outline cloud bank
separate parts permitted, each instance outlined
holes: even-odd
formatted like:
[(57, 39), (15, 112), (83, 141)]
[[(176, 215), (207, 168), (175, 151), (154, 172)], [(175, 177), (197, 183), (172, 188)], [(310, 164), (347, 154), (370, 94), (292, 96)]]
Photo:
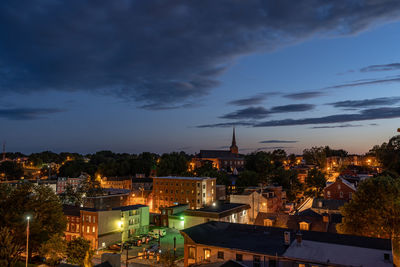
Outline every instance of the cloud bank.
[(181, 0), (148, 1), (130, 0), (120, 1), (58, 0), (46, 1), (16, 0), (0, 2), (0, 32), (3, 37), (0, 46), (0, 92), (36, 93), (43, 91), (82, 91), (113, 96), (136, 102), (141, 106), (150, 109), (164, 109), (185, 107), (186, 102), (209, 94), (211, 90), (219, 85), (218, 77), (232, 64), (237, 57), (256, 52), (271, 51), (277, 47), (301, 41), (316, 35), (347, 35), (357, 33), (373, 25), (400, 19), (400, 2), (396, 0), (377, 1), (373, 0), (326, 1), (318, 0), (293, 1), (289, 0), (271, 1), (250, 0), (244, 1), (222, 0), (185, 1)]

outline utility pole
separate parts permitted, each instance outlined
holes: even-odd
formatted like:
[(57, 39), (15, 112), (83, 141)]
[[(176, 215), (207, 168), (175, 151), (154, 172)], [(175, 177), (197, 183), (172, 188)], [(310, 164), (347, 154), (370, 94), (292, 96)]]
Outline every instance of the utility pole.
[(27, 234), (26, 247), (26, 267), (28, 267), (29, 250), (29, 228), (30, 216), (27, 216), (27, 231), (26, 229)]
[(174, 260), (176, 257), (176, 237), (174, 237)]

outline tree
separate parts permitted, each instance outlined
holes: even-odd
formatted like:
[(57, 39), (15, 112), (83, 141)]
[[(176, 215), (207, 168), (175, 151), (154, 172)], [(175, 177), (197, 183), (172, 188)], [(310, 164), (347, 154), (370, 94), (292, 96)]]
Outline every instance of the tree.
[(64, 258), (66, 254), (66, 249), (67, 247), (66, 242), (63, 237), (63, 236), (59, 234), (54, 234), (56, 235), (51, 236), (51, 238), (44, 243), (42, 243), (39, 250), (39, 254), (44, 257), (46, 258), (46, 263), (51, 266), (54, 266), (58, 264), (62, 258)]
[(246, 170), (242, 172), (241, 172), (238, 177), (235, 184), (239, 191), (245, 190), (243, 189), (250, 186), (258, 186), (261, 181), (260, 182), (259, 177), (257, 173), (253, 171)]
[(169, 154), (166, 153), (162, 155), (157, 166), (157, 175), (160, 176), (166, 176), (170, 175), (175, 176), (179, 176), (187, 173), (188, 165), (188, 154), (187, 156), (184, 152), (176, 153), (178, 152), (174, 152)]
[(381, 146), (377, 145), (372, 148), (369, 152), (369, 155), (372, 155), (376, 157), (378, 161), (382, 166), (384, 170), (395, 175), (400, 175), (400, 134), (391, 138), (388, 143), (384, 142)]
[(308, 173), (307, 178), (306, 176), (305, 182), (307, 187), (306, 192), (307, 195), (311, 195), (315, 197), (317, 197), (321, 196), (322, 192), (326, 185), (326, 180), (325, 176), (322, 172), (317, 169), (311, 169)]
[(313, 147), (310, 149), (304, 149), (303, 152), (303, 157), (307, 164), (311, 164), (319, 166), (321, 169), (325, 168), (326, 164), (326, 149), (323, 147)]
[(21, 164), (13, 161), (5, 161), (1, 163), (0, 164), (0, 171), (1, 175), (0, 177), (4, 177), (6, 179), (20, 179), (24, 174), (24, 172)]
[(358, 188), (351, 201), (343, 206), (341, 210), (343, 217), (342, 223), (337, 226), (338, 233), (384, 238), (391, 238), (392, 242), (392, 246), (393, 262), (395, 266), (400, 266), (400, 179), (386, 176), (381, 176), (368, 179), (360, 183)]
[(160, 256), (160, 262), (163, 267), (177, 267), (176, 261), (176, 257), (171, 250), (165, 250)]
[(30, 225), (30, 254), (39, 250), (40, 246), (51, 238), (55, 234), (63, 234), (66, 227), (66, 221), (62, 209), (62, 205), (58, 197), (50, 187), (42, 185), (36, 186), (29, 183), (25, 183), (15, 188), (2, 188), (0, 191), (4, 198), (0, 202), (0, 227), (8, 227), (13, 231), (16, 242), (20, 248), (24, 248), (26, 240), (26, 217), (28, 214), (31, 218)]
[(69, 242), (68, 241), (66, 253), (68, 258), (67, 261), (72, 264), (75, 264), (86, 267), (93, 257), (94, 251), (91, 249), (90, 242), (83, 238), (79, 237)]
[(3, 227), (1, 228), (0, 229), (0, 266), (9, 267), (14, 267), (18, 261), (21, 252), (21, 248), (20, 247), (15, 239), (13, 231), (9, 228), (7, 227)]

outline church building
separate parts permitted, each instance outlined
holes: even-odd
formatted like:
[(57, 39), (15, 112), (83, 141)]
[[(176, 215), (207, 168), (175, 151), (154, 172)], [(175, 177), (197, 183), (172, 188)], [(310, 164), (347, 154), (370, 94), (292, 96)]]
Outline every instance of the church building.
[(211, 162), (214, 168), (216, 168), (219, 170), (224, 170), (230, 172), (235, 172), (239, 170), (244, 168), (244, 155), (239, 154), (239, 150), (236, 143), (235, 132), (234, 127), (233, 129), (232, 143), (229, 150), (202, 150), (194, 157), (190, 163), (190, 170), (194, 170), (194, 169), (202, 166), (207, 162)]

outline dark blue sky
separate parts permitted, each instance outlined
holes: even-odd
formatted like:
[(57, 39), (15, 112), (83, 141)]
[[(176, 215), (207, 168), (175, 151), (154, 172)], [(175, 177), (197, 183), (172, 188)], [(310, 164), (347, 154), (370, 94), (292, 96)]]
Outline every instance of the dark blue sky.
[(181, 150), (192, 153), (202, 149), (214, 149), (229, 145), (232, 125), (236, 125), (238, 144), (242, 153), (279, 148), (296, 153), (315, 145), (328, 145), (357, 153), (364, 153), (375, 144), (379, 144), (391, 137), (400, 125), (400, 1), (351, 0), (261, 1), (257, 0), (147, 1), (94, 1), (74, 0), (68, 1), (46, 0), (39, 1), (7, 0), (0, 2), (0, 139), (6, 140), (9, 151), (35, 152), (45, 150), (88, 153), (108, 149), (118, 152), (167, 152)]

